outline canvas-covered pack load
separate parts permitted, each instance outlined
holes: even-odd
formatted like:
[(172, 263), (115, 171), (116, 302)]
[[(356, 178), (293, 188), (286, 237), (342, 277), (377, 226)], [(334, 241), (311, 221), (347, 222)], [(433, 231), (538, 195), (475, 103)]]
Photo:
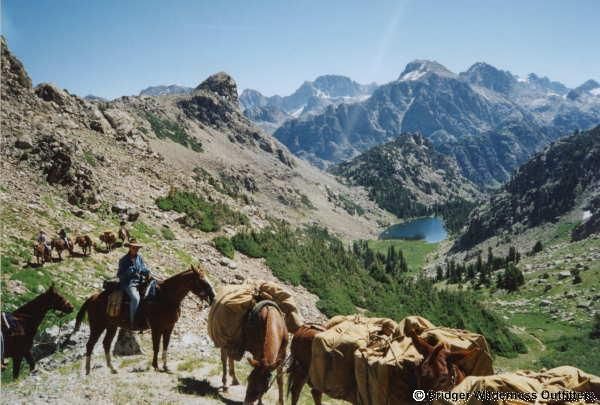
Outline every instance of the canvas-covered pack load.
[(410, 335), (414, 333), (427, 341), (433, 346), (442, 342), (451, 350), (480, 348), (471, 355), (460, 360), (457, 364), (466, 375), (493, 375), (492, 360), (488, 344), (482, 335), (463, 330), (441, 327), (437, 327), (423, 317), (411, 316), (402, 320), (398, 325), (398, 329), (394, 339), (371, 339), (367, 345), (358, 349), (354, 354), (354, 370), (357, 388), (357, 396), (355, 402), (362, 405), (407, 404), (413, 403), (412, 396), (413, 390), (417, 388), (415, 370), (417, 365), (423, 360), (423, 356), (414, 345)]
[(256, 303), (265, 300), (270, 300), (276, 303), (283, 313), (288, 330), (293, 333), (304, 323), (295, 301), (289, 293), (277, 283), (271, 282), (252, 282), (241, 285), (223, 287), (218, 293), (208, 315), (208, 332), (216, 347), (229, 350), (230, 355), (239, 360), (243, 354), (243, 328), (249, 313)]
[(600, 377), (586, 373), (574, 367), (568, 366), (563, 366), (548, 370), (544, 370), (540, 372), (524, 371), (487, 376), (474, 376), (468, 377), (451, 391), (457, 399), (460, 394), (469, 394), (467, 399), (459, 400), (441, 399), (433, 402), (437, 405), (494, 405), (539, 404), (581, 404), (593, 402), (590, 395), (594, 395), (596, 402), (600, 396)]
[(410, 316), (403, 319), (399, 325), (399, 329), (404, 336), (410, 336), (413, 330), (419, 336), (433, 345), (443, 342), (449, 347), (450, 351), (464, 349), (468, 350), (478, 346), (479, 350), (476, 353), (461, 360), (457, 364), (466, 375), (478, 375), (480, 376), (493, 374), (493, 360), (489, 346), (484, 336), (476, 333), (464, 330), (444, 327), (437, 327), (424, 318), (416, 316)]
[(383, 318), (370, 318), (352, 315), (353, 316), (337, 316), (331, 319), (325, 326), (327, 330), (316, 335), (313, 341), (311, 363), (309, 371), (310, 381), (315, 388), (334, 398), (355, 402), (357, 386), (354, 371), (354, 353), (359, 349), (366, 348), (370, 341), (381, 339), (394, 339), (398, 333), (397, 323), (391, 319)]

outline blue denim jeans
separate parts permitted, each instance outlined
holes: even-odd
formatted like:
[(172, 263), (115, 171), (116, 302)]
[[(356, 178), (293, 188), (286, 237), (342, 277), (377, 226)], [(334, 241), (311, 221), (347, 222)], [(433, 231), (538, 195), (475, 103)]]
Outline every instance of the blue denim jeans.
[(134, 324), (134, 320), (137, 309), (139, 305), (140, 299), (139, 291), (136, 286), (128, 285), (124, 290), (129, 297), (130, 298), (129, 311), (130, 322), (133, 327)]

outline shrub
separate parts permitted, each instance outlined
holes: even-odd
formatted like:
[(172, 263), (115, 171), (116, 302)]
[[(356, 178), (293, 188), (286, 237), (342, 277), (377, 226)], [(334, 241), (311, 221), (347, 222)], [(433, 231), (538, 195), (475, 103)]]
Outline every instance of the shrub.
[(187, 134), (184, 128), (180, 126), (177, 122), (172, 121), (165, 118), (161, 118), (155, 114), (146, 111), (146, 118), (151, 125), (152, 129), (159, 139), (170, 139), (175, 142), (187, 147), (197, 152), (202, 152), (203, 150), (201, 142)]
[(248, 219), (245, 215), (231, 209), (227, 204), (220, 202), (215, 203), (206, 201), (195, 193), (172, 189), (166, 197), (161, 197), (156, 200), (156, 204), (161, 210), (185, 213), (184, 225), (194, 228), (197, 228), (205, 232), (213, 232), (219, 230), (223, 224), (238, 225), (246, 225), (249, 223)]
[(176, 239), (174, 234), (172, 230), (169, 228), (165, 226), (164, 225), (161, 229), (161, 233), (164, 239), (169, 240), (174, 240)]
[(402, 267), (399, 253), (395, 252), (396, 261), (391, 261), (390, 254), (376, 254), (368, 249), (362, 249), (359, 243), (348, 250), (341, 241), (328, 233), (326, 229), (314, 226), (299, 230), (293, 230), (283, 225), (276, 225), (258, 232), (240, 232), (231, 239), (237, 250), (252, 257), (264, 257), (275, 276), (294, 285), (301, 284), (320, 298), (316, 306), (328, 316), (356, 313), (358, 307), (367, 309), (371, 315), (388, 317), (398, 320), (406, 316), (416, 314), (426, 317), (436, 324), (471, 330), (484, 334), (495, 351), (505, 356), (514, 356), (518, 352), (525, 352), (526, 348), (520, 339), (512, 333), (499, 317), (482, 306), (476, 296), (468, 291), (454, 292), (436, 289), (432, 281), (423, 279), (414, 280), (395, 270)]
[(233, 260), (235, 251), (234, 246), (231, 240), (224, 236), (219, 236), (215, 238), (214, 237), (213, 242), (217, 250), (227, 257)]
[(232, 239), (232, 242), (235, 249), (244, 254), (250, 257), (259, 258), (264, 257), (265, 253), (263, 249), (259, 243), (255, 239), (253, 233), (248, 233), (245, 232), (236, 234)]

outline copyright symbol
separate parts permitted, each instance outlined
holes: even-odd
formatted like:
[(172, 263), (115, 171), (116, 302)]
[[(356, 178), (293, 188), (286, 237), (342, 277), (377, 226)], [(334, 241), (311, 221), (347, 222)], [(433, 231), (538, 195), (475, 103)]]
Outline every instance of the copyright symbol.
[(420, 402), (424, 400), (425, 398), (425, 392), (422, 390), (415, 390), (413, 393), (413, 399), (416, 401)]

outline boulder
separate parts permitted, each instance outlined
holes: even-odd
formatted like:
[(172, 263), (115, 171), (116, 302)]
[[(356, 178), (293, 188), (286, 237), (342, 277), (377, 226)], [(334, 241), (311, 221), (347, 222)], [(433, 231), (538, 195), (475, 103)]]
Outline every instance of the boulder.
[(64, 90), (60, 89), (52, 84), (46, 83), (42, 83), (35, 88), (35, 92), (38, 97), (45, 101), (50, 102), (54, 102), (59, 105), (64, 105), (67, 101), (69, 96)]
[(565, 279), (571, 277), (571, 273), (568, 271), (562, 271), (560, 272), (559, 272), (557, 277), (558, 277), (559, 280)]
[(544, 299), (540, 301), (539, 306), (543, 307), (547, 307), (551, 305), (552, 305), (552, 301)]
[(19, 149), (31, 149), (33, 146), (32, 140), (30, 136), (23, 134), (25, 135), (21, 135), (16, 139), (15, 143), (15, 147)]

